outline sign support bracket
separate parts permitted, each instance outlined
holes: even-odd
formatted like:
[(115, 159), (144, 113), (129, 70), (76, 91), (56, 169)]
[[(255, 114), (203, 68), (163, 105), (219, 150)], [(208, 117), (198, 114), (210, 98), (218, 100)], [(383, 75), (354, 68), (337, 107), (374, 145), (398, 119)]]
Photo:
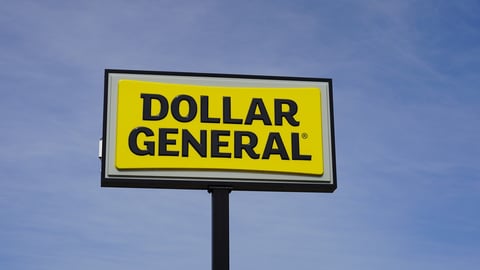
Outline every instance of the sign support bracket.
[(209, 187), (208, 192), (212, 194), (212, 270), (229, 270), (229, 254), (230, 256), (229, 247), (229, 195), (232, 189), (231, 187), (214, 187)]

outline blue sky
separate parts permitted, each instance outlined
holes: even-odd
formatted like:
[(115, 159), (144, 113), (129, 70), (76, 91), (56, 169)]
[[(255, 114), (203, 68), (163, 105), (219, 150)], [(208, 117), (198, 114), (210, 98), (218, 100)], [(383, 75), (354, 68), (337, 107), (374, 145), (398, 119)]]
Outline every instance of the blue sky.
[(480, 263), (480, 167), (480, 105), (480, 3), (476, 1), (218, 1), (45, 1), (1, 0), (0, 5), (0, 115), (0, 269), (210, 269), (211, 198), (207, 191), (123, 189), (100, 188), (100, 163), (96, 154), (102, 126), (104, 68), (318, 77), (333, 78), (337, 156), (338, 188), (333, 194), (254, 192), (233, 192), (230, 196), (231, 269), (476, 269)]

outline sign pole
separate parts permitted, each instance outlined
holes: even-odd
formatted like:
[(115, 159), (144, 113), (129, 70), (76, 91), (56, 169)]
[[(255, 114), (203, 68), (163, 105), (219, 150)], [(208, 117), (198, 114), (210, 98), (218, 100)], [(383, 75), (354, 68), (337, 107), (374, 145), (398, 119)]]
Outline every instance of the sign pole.
[(229, 270), (229, 194), (231, 191), (231, 187), (210, 187), (208, 191), (212, 194), (212, 270)]

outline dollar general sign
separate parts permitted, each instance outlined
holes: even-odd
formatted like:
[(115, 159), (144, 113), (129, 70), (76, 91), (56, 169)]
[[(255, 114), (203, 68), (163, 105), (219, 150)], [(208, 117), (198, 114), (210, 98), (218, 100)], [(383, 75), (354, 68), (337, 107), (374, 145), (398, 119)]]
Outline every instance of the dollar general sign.
[(331, 80), (282, 77), (212, 74), (105, 70), (105, 85), (104, 133), (102, 143), (102, 186), (177, 188), (207, 188), (218, 185), (247, 190), (315, 191), (332, 191), (336, 188), (333, 134), (333, 111), (331, 99)]

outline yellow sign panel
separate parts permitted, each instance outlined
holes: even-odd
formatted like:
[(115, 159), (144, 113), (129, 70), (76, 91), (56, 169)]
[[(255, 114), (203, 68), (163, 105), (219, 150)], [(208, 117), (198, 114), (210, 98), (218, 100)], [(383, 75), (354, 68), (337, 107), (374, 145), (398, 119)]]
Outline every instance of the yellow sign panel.
[(165, 170), (174, 169), (245, 171), (294, 173), (320, 176), (324, 174), (322, 127), (322, 106), (320, 88), (273, 88), (251, 87), (211, 86), (154, 82), (120, 79), (118, 83), (115, 158), (115, 167), (119, 170)]

